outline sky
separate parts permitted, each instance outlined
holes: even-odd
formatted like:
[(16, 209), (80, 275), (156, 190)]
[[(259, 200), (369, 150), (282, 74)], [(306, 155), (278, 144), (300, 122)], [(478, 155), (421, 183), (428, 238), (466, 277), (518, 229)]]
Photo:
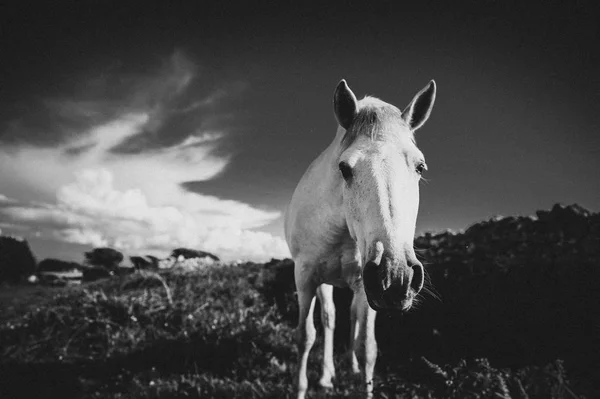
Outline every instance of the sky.
[(164, 256), (178, 246), (208, 250), (226, 260), (264, 260), (290, 255), (283, 237), (283, 213), (297, 183), (312, 160), (331, 142), (337, 129), (331, 101), (336, 84), (344, 77), (358, 98), (371, 94), (403, 109), (432, 78), (437, 82), (437, 98), (429, 121), (416, 134), (417, 143), (427, 159), (426, 183), (422, 185), (417, 234), (448, 229), (459, 230), (496, 215), (528, 215), (557, 203), (577, 203), (593, 211), (600, 211), (600, 51), (600, 8), (593, 2), (399, 2), (254, 2), (241, 5), (230, 2), (187, 4), (80, 0), (41, 5), (36, 2), (7, 2), (0, 10), (0, 232), (27, 238), (38, 260), (48, 257), (83, 261), (83, 252), (97, 246), (113, 246), (128, 255), (153, 254)]

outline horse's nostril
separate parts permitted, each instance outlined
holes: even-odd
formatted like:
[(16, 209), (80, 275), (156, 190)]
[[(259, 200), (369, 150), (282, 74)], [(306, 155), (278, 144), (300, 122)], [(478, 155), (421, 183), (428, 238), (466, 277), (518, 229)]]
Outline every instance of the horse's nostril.
[(424, 269), (421, 263), (419, 262), (412, 266), (413, 272), (413, 277), (411, 282), (411, 286), (415, 291), (415, 293), (419, 293), (423, 287), (424, 283)]

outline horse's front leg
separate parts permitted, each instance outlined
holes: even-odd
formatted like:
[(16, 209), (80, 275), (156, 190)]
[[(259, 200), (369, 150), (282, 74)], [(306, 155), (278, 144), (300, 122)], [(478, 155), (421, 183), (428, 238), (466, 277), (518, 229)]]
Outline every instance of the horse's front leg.
[(335, 372), (333, 356), (333, 352), (335, 321), (335, 305), (333, 299), (333, 286), (328, 284), (321, 284), (316, 291), (320, 302), (321, 310), (321, 320), (323, 325), (324, 333), (323, 358), (323, 363), (322, 376), (319, 382), (320, 386), (324, 388), (333, 388), (332, 380), (335, 376)]
[(373, 389), (373, 377), (375, 364), (377, 356), (377, 344), (375, 338), (375, 329), (376, 311), (371, 308), (368, 304), (364, 290), (361, 286), (361, 289), (355, 291), (352, 303), (352, 312), (356, 312), (356, 329), (353, 335), (352, 355), (353, 365), (353, 370), (355, 366), (354, 359), (360, 360), (364, 372), (363, 377), (365, 391), (368, 398), (372, 397)]
[(354, 374), (360, 374), (360, 370), (357, 351), (359, 350), (358, 339), (359, 330), (358, 313), (358, 307), (356, 298), (356, 294), (354, 294), (352, 302), (350, 312), (350, 325), (349, 356), (351, 364), (352, 372)]
[(304, 269), (302, 264), (296, 264), (295, 276), (299, 307), (299, 319), (296, 334), (296, 339), (298, 354), (298, 399), (304, 399), (308, 388), (307, 365), (309, 354), (316, 337), (316, 331), (313, 316), (315, 301), (316, 285), (313, 284), (306, 269)]

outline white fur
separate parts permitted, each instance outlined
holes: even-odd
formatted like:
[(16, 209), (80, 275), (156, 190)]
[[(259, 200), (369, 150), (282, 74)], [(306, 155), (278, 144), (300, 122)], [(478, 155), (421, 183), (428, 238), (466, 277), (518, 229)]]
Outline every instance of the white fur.
[[(339, 127), (333, 141), (312, 163), (298, 184), (285, 215), (285, 234), (295, 265), (295, 276), (299, 305), (299, 323), (297, 333), (299, 360), (298, 383), (298, 398), (304, 398), (308, 387), (306, 372), (308, 356), (315, 339), (313, 316), (315, 293), (320, 298), (325, 337), (324, 345), (323, 370), (319, 385), (330, 388), (335, 373), (333, 359), (333, 332), (335, 324), (335, 308), (333, 303), (332, 286), (351, 288), (354, 294), (351, 309), (351, 346), (350, 353), (353, 372), (363, 372), (366, 396), (372, 396), (373, 372), (377, 355), (377, 345), (375, 339), (375, 322), (376, 312), (369, 304), (362, 277), (363, 266), (370, 260), (381, 261), (383, 253), (403, 270), (402, 278), (410, 278), (410, 268), (405, 265), (416, 260), (412, 245), (419, 199), (419, 175), (415, 170), (415, 165), (423, 161), (423, 155), (415, 145), (411, 128), (401, 117), (398, 109), (378, 99), (367, 97), (357, 103), (359, 112), (372, 112), (381, 116), (376, 131), (354, 131), (355, 136), (348, 138), (345, 128)], [(338, 166), (343, 160), (353, 168), (352, 182), (348, 183), (343, 179)], [(410, 307), (412, 296), (402, 304), (406, 308)], [(366, 122), (360, 129), (373, 128)]]

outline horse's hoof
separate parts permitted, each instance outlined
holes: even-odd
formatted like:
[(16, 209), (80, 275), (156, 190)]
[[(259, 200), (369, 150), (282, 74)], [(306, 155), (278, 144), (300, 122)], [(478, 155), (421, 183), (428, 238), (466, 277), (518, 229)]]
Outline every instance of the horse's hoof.
[(319, 382), (319, 386), (324, 389), (333, 389), (334, 386), (331, 380), (330, 379), (328, 380), (321, 379)]

